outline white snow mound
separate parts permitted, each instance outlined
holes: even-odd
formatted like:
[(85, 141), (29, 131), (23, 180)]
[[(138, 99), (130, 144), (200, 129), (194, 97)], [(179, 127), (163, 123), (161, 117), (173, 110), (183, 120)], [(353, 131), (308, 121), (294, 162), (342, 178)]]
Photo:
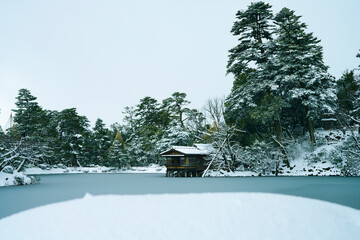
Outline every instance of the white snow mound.
[(88, 195), (84, 198), (48, 205), (32, 209), (4, 218), (0, 220), (0, 239), (35, 239), (39, 240), (74, 239), (154, 239), (158, 240), (165, 239), (281, 239), (359, 239), (360, 233), (360, 211), (347, 207), (322, 201), (283, 195), (259, 193), (210, 193), (206, 194), (174, 194), (152, 195), (118, 195), (92, 196)]

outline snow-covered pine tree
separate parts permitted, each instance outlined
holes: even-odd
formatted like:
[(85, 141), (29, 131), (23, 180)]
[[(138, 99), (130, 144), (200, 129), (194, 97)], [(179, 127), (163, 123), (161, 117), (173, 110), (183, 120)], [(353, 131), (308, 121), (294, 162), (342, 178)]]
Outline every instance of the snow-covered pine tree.
[(104, 159), (105, 166), (117, 167), (120, 168), (124, 167), (128, 167), (130, 166), (130, 162), (128, 158), (124, 155), (122, 144), (119, 140), (115, 139), (109, 149), (108, 157), (105, 161)]
[(356, 100), (357, 94), (357, 93), (360, 89), (360, 88), (359, 84), (358, 86), (355, 79), (354, 70), (350, 70), (352, 71), (345, 71), (342, 76), (341, 78), (336, 81), (337, 89), (337, 103), (339, 108), (338, 110), (346, 114), (352, 115), (352, 111), (354, 110), (354, 104)]
[[(249, 134), (243, 136), (249, 136), (247, 141), (241, 141), (247, 145), (253, 143), (255, 139), (272, 139), (278, 146), (282, 153), (282, 157), (289, 167), (283, 131), (285, 125), (287, 130), (307, 126), (311, 141), (315, 143), (313, 119), (319, 118), (323, 112), (334, 112), (336, 99), (334, 78), (327, 71), (327, 67), (323, 62), (323, 52), (318, 39), (314, 37), (312, 33), (306, 33), (306, 23), (299, 22), (300, 16), (296, 16), (292, 10), (284, 8), (273, 18), (270, 5), (259, 2), (251, 4), (246, 11), (238, 11), (238, 20), (234, 25), (232, 32), (239, 36), (239, 45), (230, 51), (228, 66), (228, 73), (233, 73), (235, 78), (234, 85), (232, 91), (226, 100), (225, 118), (227, 123), (234, 124), (239, 128), (245, 128)], [(263, 31), (257, 30), (258, 26), (264, 27)], [(256, 21), (260, 19), (264, 22), (260, 25)], [(291, 136), (291, 132), (287, 131), (287, 135)], [(256, 9), (255, 6), (263, 6)], [(252, 17), (255, 12), (256, 17)]]
[(88, 119), (84, 116), (79, 116), (75, 108), (71, 108), (62, 110), (57, 116), (57, 121), (58, 141), (60, 154), (62, 163), (68, 166), (80, 166), (83, 164), (88, 164), (88, 160), (89, 158), (87, 148), (86, 141), (89, 135), (89, 123)]
[(162, 110), (164, 110), (168, 113), (171, 120), (177, 120), (184, 129), (186, 127), (185, 126), (184, 122), (186, 117), (185, 115), (190, 112), (190, 109), (186, 106), (190, 104), (190, 101), (186, 100), (186, 93), (174, 92), (171, 97), (168, 98), (163, 100), (162, 106)]
[(167, 129), (165, 131), (162, 137), (159, 141), (156, 142), (156, 152), (159, 154), (164, 151), (168, 149), (172, 146), (191, 146), (194, 142), (189, 131), (185, 130), (177, 121), (174, 121), (171, 126)]
[(40, 107), (36, 101), (36, 97), (32, 95), (28, 89), (20, 89), (15, 104), (17, 108), (12, 110), (15, 112), (14, 121), (14, 125), (8, 132), (7, 136), (10, 137), (12, 144), (12, 148), (16, 148), (16, 158), (14, 158), (13, 164), (17, 165), (15, 169), (20, 170), (24, 167), (26, 163), (41, 163), (47, 160), (47, 156), (43, 149), (46, 148), (47, 144), (46, 138), (49, 119), (45, 111)]
[(325, 112), (335, 113), (335, 102), (336, 98), (334, 78), (327, 72), (328, 67), (323, 63), (323, 52), (322, 47), (317, 43), (321, 42), (311, 33), (305, 33), (307, 27), (305, 23), (300, 22), (300, 16), (295, 15), (294, 11), (284, 7), (274, 18), (276, 38), (272, 42), (273, 58), (264, 67), (264, 71), (274, 77), (275, 81), (271, 87), (272, 91), (272, 95), (281, 97), (281, 99), (287, 103), (287, 108), (285, 112), (289, 117), (300, 114), (305, 118), (311, 141), (315, 144), (314, 130), (312, 120), (318, 117)]
[(15, 112), (14, 121), (17, 126), (18, 130), (22, 137), (29, 136), (33, 136), (39, 133), (42, 129), (41, 125), (46, 117), (45, 113), (35, 100), (38, 98), (34, 97), (28, 89), (20, 89), (17, 98), (16, 96), (17, 102), (16, 100), (15, 104), (17, 108), (12, 110)]
[(235, 78), (236, 78), (247, 72), (251, 63), (256, 64), (263, 61), (263, 54), (265, 51), (266, 46), (265, 45), (267, 41), (272, 39), (271, 28), (271, 20), (273, 16), (271, 9), (271, 5), (261, 1), (253, 3), (244, 11), (241, 10), (237, 12), (236, 17), (238, 19), (234, 24), (231, 31), (234, 36), (238, 36), (239, 44), (235, 47), (228, 51), (230, 52), (227, 68), (227, 72), (234, 74)]
[(147, 165), (151, 163), (156, 163), (160, 157), (156, 153), (156, 142), (160, 139), (163, 134), (165, 126), (163, 124), (163, 119), (159, 116), (162, 116), (162, 112), (160, 108), (160, 105), (157, 100), (151, 97), (146, 97), (142, 99), (135, 109), (135, 117), (136, 115), (135, 124), (135, 129), (131, 129), (131, 138), (128, 139), (132, 141), (127, 143), (133, 148), (127, 148), (127, 150), (132, 152), (134, 155), (132, 158), (136, 160), (140, 165)]
[[(237, 12), (237, 20), (234, 24), (231, 31), (233, 35), (238, 36), (239, 44), (228, 52), (230, 52), (227, 68), (227, 73), (232, 73), (235, 79), (231, 94), (226, 98), (225, 107), (225, 119), (228, 124), (237, 126), (237, 128), (242, 128), (247, 129), (250, 134), (256, 133), (260, 127), (251, 114), (255, 107), (259, 105), (261, 100), (266, 93), (264, 86), (263, 79), (257, 78), (259, 65), (265, 61), (266, 62), (268, 43), (272, 38), (272, 21), (273, 16), (270, 5), (263, 2), (257, 2), (250, 5), (247, 10)], [(241, 139), (243, 144), (250, 144), (252, 137)]]
[[(139, 104), (134, 107), (126, 107), (125, 110), (124, 124), (117, 126), (117, 130), (121, 129), (121, 133), (124, 141), (123, 148), (124, 157), (129, 161), (131, 165), (147, 165), (151, 163), (160, 163), (162, 159), (159, 154), (162, 149), (172, 144), (181, 143), (188, 145), (192, 144), (196, 138), (201, 138), (205, 128), (204, 116), (196, 110), (186, 107), (190, 103), (186, 98), (186, 93), (174, 92), (172, 96), (163, 100), (161, 104), (155, 98), (147, 97), (141, 99)], [(174, 129), (179, 133), (175, 134)], [(168, 139), (171, 135), (173, 139)]]
[(111, 140), (109, 136), (110, 134), (109, 130), (106, 128), (104, 123), (102, 119), (98, 118), (95, 123), (91, 137), (92, 147), (91, 156), (93, 164), (98, 165), (103, 163), (107, 157), (108, 151), (111, 145)]
[[(360, 176), (360, 75), (358, 72), (359, 69), (354, 69), (349, 73), (353, 73), (350, 75), (345, 73), (339, 81), (339, 86), (344, 86), (344, 90), (340, 87), (338, 94), (349, 94), (349, 96), (344, 96), (350, 99), (352, 99), (351, 103), (346, 102), (345, 109), (346, 110), (339, 111), (340, 113), (342, 123), (346, 126), (347, 130), (351, 132), (351, 138), (342, 145), (342, 151), (346, 157), (346, 162), (342, 171), (345, 176)], [(358, 126), (358, 132), (354, 131), (354, 126)], [(352, 106), (351, 110), (347, 112), (346, 107), (350, 107)], [(345, 87), (349, 87), (349, 92), (345, 92)], [(355, 56), (360, 58), (360, 52)]]
[(136, 107), (125, 107), (124, 125), (114, 126), (116, 130), (121, 132), (124, 142), (122, 152), (123, 150), (123, 158), (133, 166), (146, 165), (152, 162), (156, 161), (154, 153), (155, 151), (155, 144), (162, 132), (162, 128), (160, 127), (162, 119), (158, 117), (162, 115), (159, 112), (159, 104), (156, 99), (149, 97), (142, 98)]

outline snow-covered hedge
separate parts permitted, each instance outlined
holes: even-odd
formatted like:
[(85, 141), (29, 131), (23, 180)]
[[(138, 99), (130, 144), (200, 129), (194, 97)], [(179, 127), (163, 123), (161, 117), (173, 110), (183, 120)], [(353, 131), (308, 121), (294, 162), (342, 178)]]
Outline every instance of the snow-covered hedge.
[(9, 173), (9, 168), (7, 168), (7, 170), (0, 172), (0, 187), (3, 186), (23, 185), (31, 184), (35, 184), (39, 183), (40, 180), (39, 177), (32, 176), (28, 176), (26, 175), (22, 172), (15, 172)]

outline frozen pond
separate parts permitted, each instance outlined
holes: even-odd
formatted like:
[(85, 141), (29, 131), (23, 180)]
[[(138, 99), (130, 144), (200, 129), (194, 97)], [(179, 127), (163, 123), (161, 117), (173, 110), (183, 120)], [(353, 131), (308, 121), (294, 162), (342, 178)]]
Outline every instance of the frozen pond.
[(69, 175), (41, 175), (41, 184), (0, 188), (0, 218), (31, 208), (51, 203), (83, 197), (87, 192), (93, 195), (108, 194), (148, 194), (171, 193), (191, 193), (214, 192), (259, 192), (276, 193), (300, 196), (324, 200), (360, 209), (360, 177), (249, 177), (227, 178), (165, 178), (163, 174), (73, 174)]

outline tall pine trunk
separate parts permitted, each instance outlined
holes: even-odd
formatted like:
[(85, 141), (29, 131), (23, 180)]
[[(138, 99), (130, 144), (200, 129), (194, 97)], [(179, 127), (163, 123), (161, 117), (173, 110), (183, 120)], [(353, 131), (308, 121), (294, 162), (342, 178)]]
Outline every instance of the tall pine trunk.
[(282, 142), (283, 140), (283, 135), (282, 130), (281, 123), (279, 119), (276, 119), (274, 122), (274, 128), (278, 141)]
[(314, 131), (313, 125), (310, 117), (308, 114), (309, 111), (308, 106), (305, 106), (306, 116), (306, 121), (307, 127), (309, 132), (310, 140), (312, 143), (316, 144), (316, 141)]

